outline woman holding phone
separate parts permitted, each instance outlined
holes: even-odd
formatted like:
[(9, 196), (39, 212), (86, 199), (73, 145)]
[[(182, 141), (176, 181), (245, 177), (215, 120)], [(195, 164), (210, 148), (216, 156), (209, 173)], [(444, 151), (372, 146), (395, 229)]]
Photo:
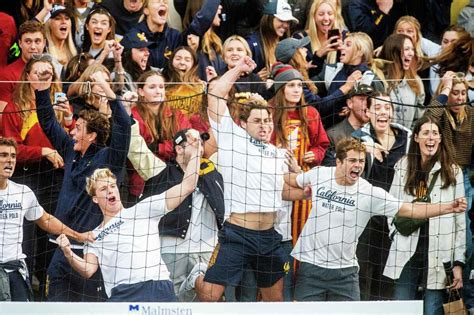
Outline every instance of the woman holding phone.
[(306, 47), (308, 50), (307, 61), (311, 61), (314, 67), (311, 67), (310, 76), (314, 76), (322, 69), (324, 62), (329, 63), (333, 63), (337, 62), (337, 50), (340, 44), (341, 37), (342, 33), (345, 33), (346, 27), (338, 9), (338, 3), (332, 0), (315, 0), (310, 9), (308, 24), (308, 28), (304, 31), (296, 34), (292, 37), (299, 38), (303, 38), (307, 36), (310, 38), (310, 43)]

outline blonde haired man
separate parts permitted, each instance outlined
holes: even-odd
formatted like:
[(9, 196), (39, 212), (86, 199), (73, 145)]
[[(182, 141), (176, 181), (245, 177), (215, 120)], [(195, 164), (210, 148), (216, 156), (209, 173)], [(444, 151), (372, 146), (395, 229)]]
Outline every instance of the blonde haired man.
[(107, 294), (109, 301), (146, 302), (152, 302), (177, 301), (166, 265), (161, 257), (159, 232), (158, 227), (159, 220), (168, 212), (179, 206), (183, 200), (195, 190), (199, 174), (200, 158), (202, 154), (202, 145), (197, 130), (190, 129), (186, 134), (186, 140), (187, 144), (184, 149), (189, 160), (182, 182), (162, 193), (143, 200), (131, 208), (124, 209), (120, 197), (115, 177), (109, 169), (97, 169), (87, 180), (86, 188), (94, 203), (98, 204), (104, 216), (103, 222), (93, 231), (95, 242), (86, 244), (84, 248), (84, 260), (71, 250), (69, 241), (65, 235), (58, 237), (57, 241), (66, 258), (73, 268), (85, 278), (92, 276), (100, 266)]

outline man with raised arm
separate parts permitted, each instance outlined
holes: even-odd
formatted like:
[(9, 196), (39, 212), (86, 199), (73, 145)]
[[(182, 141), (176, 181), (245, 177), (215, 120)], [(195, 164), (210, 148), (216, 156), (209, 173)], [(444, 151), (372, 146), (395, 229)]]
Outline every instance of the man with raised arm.
[(303, 188), (310, 187), (313, 207), (291, 255), (301, 262), (296, 281), (295, 296), (296, 301), (337, 301), (360, 300), (358, 269), (356, 250), (358, 239), (371, 217), (375, 215), (397, 216), (418, 219), (424, 219), (451, 213), (465, 212), (467, 205), (464, 197), (453, 200), (447, 200), (444, 204), (406, 203), (398, 200), (380, 187), (375, 187), (360, 177), (364, 169), (366, 152), (365, 145), (353, 138), (343, 138), (336, 146), (336, 167), (316, 167), (304, 173), (290, 173), (285, 176), (284, 198), (290, 200), (306, 198)]
[[(108, 83), (106, 75), (102, 72), (97, 72), (92, 75), (92, 83), (100, 86), (108, 100), (112, 114), (112, 128), (106, 116), (95, 110), (81, 110), (70, 137), (58, 123), (51, 103), (50, 94), (51, 79), (53, 70), (50, 64), (45, 64), (37, 69), (39, 82), (31, 83), (35, 90), (36, 103), (38, 119), (41, 126), (51, 143), (64, 160), (64, 179), (58, 199), (55, 215), (63, 222), (75, 230), (82, 232), (89, 231), (99, 225), (103, 218), (100, 210), (84, 190), (86, 180), (96, 169), (108, 167), (117, 178), (118, 184), (122, 180), (130, 142), (130, 118)], [(99, 272), (92, 279), (86, 280), (74, 271), (70, 266), (59, 249), (56, 249), (48, 270), (49, 285), (48, 300), (53, 301), (100, 301), (106, 298), (102, 288), (102, 283)], [(82, 255), (82, 244), (71, 244), (77, 255)], [(110, 134), (110, 145), (106, 146)]]
[(57, 242), (71, 266), (85, 278), (91, 277), (100, 267), (109, 301), (120, 302), (168, 302), (177, 301), (167, 267), (161, 257), (159, 232), (158, 228), (160, 219), (168, 212), (178, 207), (195, 190), (199, 176), (200, 160), (203, 151), (198, 131), (191, 129), (185, 133), (186, 139), (180, 142), (184, 157), (188, 162), (181, 182), (158, 195), (152, 196), (141, 201), (133, 207), (125, 209), (122, 205), (115, 176), (109, 169), (105, 168), (96, 170), (87, 180), (86, 190), (92, 198), (93, 202), (99, 205), (104, 218), (101, 224), (93, 231), (95, 242), (85, 244), (83, 259), (72, 251), (68, 238), (63, 234), (58, 237)]
[(0, 137), (0, 259), (0, 301), (28, 301), (32, 299), (32, 294), (28, 277), (28, 271), (24, 260), (26, 257), (22, 250), (23, 234), (23, 224), (24, 220), (33, 221), (42, 229), (49, 233), (57, 235), (63, 233), (79, 242), (94, 239), (88, 237), (88, 233), (77, 233), (66, 226), (55, 217), (44, 211), (30, 188), (24, 185), (18, 184), (10, 180), (15, 170), (16, 162), (16, 151), (17, 145), (14, 139)]
[(289, 267), (284, 251), (280, 246), (281, 236), (274, 229), (277, 212), (283, 207), (282, 202), (283, 174), (287, 168), (285, 164), (285, 150), (279, 149), (269, 143), (273, 127), (272, 114), (264, 99), (254, 94), (244, 101), (240, 101), (241, 109), (239, 118), (240, 127), (234, 122), (227, 107), (227, 97), (234, 83), (242, 74), (252, 72), (256, 66), (254, 61), (247, 56), (240, 60), (239, 64), (209, 86), (208, 113), (218, 148), (218, 165), (224, 180), (224, 195), (227, 219), (219, 235), (219, 240), (208, 267), (202, 263), (195, 266), (180, 289), (180, 295), (194, 288), (200, 301), (216, 301), (220, 299), (226, 286), (237, 286), (240, 282), (243, 271), (243, 266), (250, 265), (256, 274), (257, 283), (264, 301), (283, 301), (283, 276)]

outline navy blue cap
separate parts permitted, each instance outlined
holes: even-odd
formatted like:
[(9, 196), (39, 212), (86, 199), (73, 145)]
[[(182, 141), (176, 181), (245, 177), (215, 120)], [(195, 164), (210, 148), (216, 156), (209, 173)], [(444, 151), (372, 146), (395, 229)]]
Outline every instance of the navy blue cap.
[(72, 12), (64, 6), (56, 4), (56, 6), (55, 4), (50, 12), (50, 18), (53, 18), (62, 13), (66, 14), (70, 18), (74, 17), (73, 16)]
[(120, 43), (125, 49), (140, 48), (149, 47), (155, 45), (153, 42), (148, 41), (148, 40), (144, 33), (134, 32), (130, 32), (125, 35), (120, 42)]

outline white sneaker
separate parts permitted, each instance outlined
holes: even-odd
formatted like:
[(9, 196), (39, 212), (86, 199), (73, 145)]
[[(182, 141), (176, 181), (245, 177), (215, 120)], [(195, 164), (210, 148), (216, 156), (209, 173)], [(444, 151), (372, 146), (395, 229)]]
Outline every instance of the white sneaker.
[(205, 273), (207, 269), (207, 264), (200, 262), (202, 263), (197, 263), (190, 272), (186, 279), (182, 283), (179, 289), (178, 294), (178, 301), (181, 301), (188, 300), (187, 293), (195, 288), (195, 283), (197, 278), (201, 275), (205, 275)]

